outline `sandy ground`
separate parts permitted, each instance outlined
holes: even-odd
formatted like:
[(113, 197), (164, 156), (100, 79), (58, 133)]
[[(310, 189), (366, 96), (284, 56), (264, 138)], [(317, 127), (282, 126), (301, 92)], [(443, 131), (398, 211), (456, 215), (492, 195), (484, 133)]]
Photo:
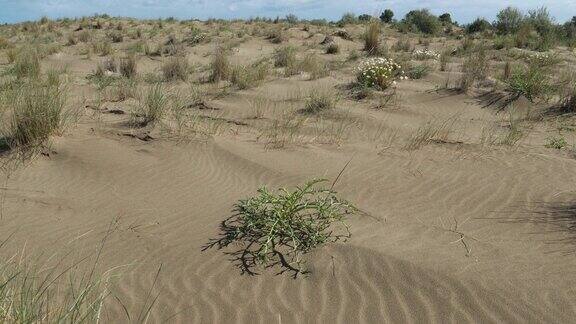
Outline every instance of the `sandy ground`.
[[(371, 102), (343, 98), (333, 113), (302, 128), (303, 139), (279, 148), (268, 147), (260, 130), (280, 111), (299, 106), (287, 103), (290, 93), (321, 84), (340, 90), (353, 79), (352, 67), (339, 70), (315, 82), (298, 77), (271, 79), (262, 86), (206, 99), (218, 118), (244, 123), (222, 123), (219, 131), (206, 138), (180, 141), (158, 133), (151, 142), (124, 136), (126, 115), (100, 113), (81, 100), (73, 102), (81, 113), (78, 122), (54, 141), (51, 155), (39, 157), (3, 178), (2, 235), (15, 233), (8, 245), (14, 251), (25, 246), (26, 254), (78, 251), (93, 252), (108, 230), (109, 234), (100, 261), (101, 271), (122, 265), (112, 286), (128, 309), (140, 309), (151, 286), (159, 296), (149, 322), (248, 323), (340, 322), (443, 323), (570, 323), (576, 318), (575, 202), (576, 162), (567, 152), (544, 148), (549, 123), (534, 123), (528, 136), (514, 147), (482, 144), (480, 139), (488, 127), (501, 131), (508, 127), (505, 115), (476, 96), (435, 90), (448, 73), (434, 72), (424, 79), (400, 83), (398, 107), (374, 110)], [(235, 201), (253, 194), (258, 187), (293, 186), (312, 178), (334, 179), (350, 160), (335, 189), (366, 213), (349, 218), (352, 236), (348, 242), (329, 244), (306, 256), (310, 273), (296, 278), (277, 269), (256, 269), (257, 275), (245, 275), (228, 253), (236, 249), (202, 249), (219, 234), (219, 223), (230, 215)], [(78, 98), (94, 93), (83, 76), (93, 70), (99, 57), (83, 60), (65, 52), (48, 57), (43, 64), (68, 61), (73, 83), (70, 91)], [(430, 121), (450, 121), (450, 140), (428, 143), (415, 150), (406, 150), (401, 142)], [(238, 62), (273, 52), (274, 45), (258, 37), (239, 46), (231, 60)], [(116, 323), (125, 321), (121, 307), (111, 299), (102, 320)], [(257, 96), (281, 103), (264, 105), (262, 117), (254, 120), (249, 101)], [(187, 58), (207, 63), (210, 44), (196, 46)], [(138, 72), (157, 69), (159, 63), (142, 56)], [(125, 102), (107, 102), (106, 107), (129, 109)], [(361, 44), (337, 40), (345, 46), (361, 48)], [(155, 274), (161, 268), (157, 283), (153, 285)]]

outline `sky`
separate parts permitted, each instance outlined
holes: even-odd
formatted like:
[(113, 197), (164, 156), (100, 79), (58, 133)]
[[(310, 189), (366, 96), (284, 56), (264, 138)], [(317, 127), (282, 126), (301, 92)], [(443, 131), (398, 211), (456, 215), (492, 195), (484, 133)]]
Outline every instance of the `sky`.
[(234, 18), (248, 18), (257, 16), (282, 17), (288, 14), (294, 14), (301, 18), (324, 18), (330, 20), (338, 20), (344, 12), (376, 14), (387, 8), (393, 9), (396, 18), (400, 18), (407, 12), (413, 9), (427, 8), (437, 15), (447, 12), (452, 14), (453, 19), (461, 23), (467, 23), (478, 17), (484, 17), (492, 21), (500, 9), (510, 5), (525, 10), (546, 6), (558, 22), (564, 22), (576, 15), (576, 0), (483, 0), (479, 1), (471, 0), (0, 0), (0, 23), (11, 23), (38, 19), (44, 15), (51, 18), (88, 16), (97, 13), (106, 13), (112, 16), (119, 16), (139, 18), (152, 18), (173, 17), (181, 19)]

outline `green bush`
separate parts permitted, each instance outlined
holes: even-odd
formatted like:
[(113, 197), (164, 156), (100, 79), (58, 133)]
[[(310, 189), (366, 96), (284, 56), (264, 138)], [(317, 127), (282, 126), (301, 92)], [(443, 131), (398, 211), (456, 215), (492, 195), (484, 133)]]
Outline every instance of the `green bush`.
[(338, 54), (340, 52), (340, 48), (339, 48), (338, 44), (332, 43), (326, 48), (326, 54)]
[(569, 145), (568, 144), (566, 140), (562, 137), (549, 137), (548, 139), (547, 137), (547, 142), (544, 147), (556, 149), (562, 149)]
[(466, 27), (466, 32), (470, 34), (477, 33), (482, 33), (492, 29), (492, 25), (486, 19), (482, 18), (478, 18), (471, 23), (471, 24)]
[(273, 193), (264, 187), (258, 190), (258, 195), (247, 199), (240, 200), (235, 206), (235, 215), (221, 224), (222, 238), (214, 241), (208, 245), (223, 247), (238, 243), (242, 244), (241, 250), (237, 253), (243, 269), (249, 271), (252, 267), (263, 265), (267, 267), (278, 264), (288, 267), (297, 272), (302, 271), (303, 255), (326, 243), (350, 237), (350, 232), (345, 222), (347, 216), (357, 213), (357, 209), (350, 203), (338, 197), (333, 189), (317, 188), (326, 180), (312, 180), (292, 191), (282, 188)]
[(50, 136), (60, 131), (67, 119), (64, 109), (65, 107), (65, 95), (58, 82), (48, 82), (40, 80), (32, 80), (18, 87), (11, 93), (3, 95), (11, 96), (10, 100), (6, 101), (2, 100), (6, 104), (10, 103), (8, 108), (12, 108), (11, 116), (6, 127), (2, 132), (9, 145), (13, 149), (24, 151), (32, 150), (41, 146), (48, 140)]
[(407, 71), (407, 76), (411, 79), (421, 79), (425, 77), (432, 71), (432, 67), (428, 65), (424, 64), (422, 64), (409, 68)]
[(442, 26), (438, 18), (432, 14), (430, 12), (428, 9), (421, 9), (419, 10), (414, 10), (407, 13), (403, 21), (412, 31), (417, 32), (421, 32), (427, 34), (436, 34), (440, 31)]
[(20, 79), (26, 77), (31, 78), (35, 78), (39, 76), (40, 72), (40, 59), (38, 53), (35, 49), (31, 48), (25, 48), (21, 49), (15, 57), (14, 66), (12, 67), (12, 71), (16, 77)]
[(380, 16), (380, 20), (385, 23), (391, 23), (394, 15), (393, 11), (389, 9), (385, 9)]
[(270, 70), (270, 65), (266, 62), (258, 62), (249, 66), (238, 66), (233, 69), (231, 75), (230, 79), (231, 83), (235, 85), (240, 89), (247, 89), (252, 88), (261, 84), (266, 78), (269, 74)]
[(520, 28), (525, 21), (525, 17), (523, 13), (517, 8), (511, 7), (507, 7), (499, 12), (496, 19), (495, 23), (495, 27), (499, 34), (509, 34), (516, 33)]
[(518, 69), (512, 73), (510, 77), (507, 81), (508, 91), (517, 96), (525, 96), (529, 101), (534, 102), (538, 99), (547, 100), (553, 89), (553, 88), (549, 80), (549, 76), (544, 69), (536, 65), (532, 65), (527, 68), (522, 69)]

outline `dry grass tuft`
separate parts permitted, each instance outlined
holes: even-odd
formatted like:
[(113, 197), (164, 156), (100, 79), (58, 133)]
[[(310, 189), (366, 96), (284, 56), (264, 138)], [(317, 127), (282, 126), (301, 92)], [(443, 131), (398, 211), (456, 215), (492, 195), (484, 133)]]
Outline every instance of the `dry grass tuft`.
[(308, 114), (315, 114), (335, 108), (336, 105), (339, 100), (339, 98), (335, 92), (331, 88), (323, 87), (318, 87), (311, 90), (308, 98), (306, 101), (305, 107), (301, 112)]
[(215, 52), (212, 60), (210, 66), (210, 71), (209, 82), (217, 82), (225, 80), (230, 76), (231, 70), (230, 65), (226, 51), (223, 47), (218, 47)]
[(186, 58), (179, 56), (171, 58), (165, 62), (162, 66), (162, 72), (164, 79), (168, 81), (179, 80), (186, 81), (190, 70), (189, 64)]
[(261, 84), (266, 78), (270, 73), (270, 65), (265, 62), (260, 63), (256, 63), (247, 67), (245, 66), (238, 66), (233, 69), (230, 78), (231, 83), (235, 85), (240, 89), (247, 89), (255, 87)]
[(136, 67), (137, 65), (135, 56), (131, 55), (130, 56), (123, 58), (120, 59), (118, 66), (119, 73), (123, 76), (127, 78), (133, 78), (135, 77), (137, 73), (137, 69)]
[(381, 52), (381, 46), (380, 39), (381, 27), (379, 21), (373, 21), (367, 25), (366, 30), (364, 34), (364, 51), (368, 52), (369, 55), (379, 55)]

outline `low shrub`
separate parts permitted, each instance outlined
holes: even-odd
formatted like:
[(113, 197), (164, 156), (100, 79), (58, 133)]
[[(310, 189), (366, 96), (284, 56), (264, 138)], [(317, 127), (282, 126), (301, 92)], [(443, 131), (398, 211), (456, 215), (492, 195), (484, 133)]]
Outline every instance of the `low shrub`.
[(357, 82), (362, 85), (369, 87), (378, 88), (382, 90), (386, 89), (393, 85), (395, 85), (397, 81), (407, 79), (401, 66), (392, 59), (382, 58), (370, 58), (361, 63), (357, 69)]
[(411, 31), (416, 32), (421, 32), (427, 34), (436, 34), (441, 31), (442, 25), (437, 17), (430, 13), (430, 11), (426, 9), (419, 10), (413, 10), (407, 13), (405, 17), (402, 22), (402, 24), (406, 25)]
[(240, 89), (247, 89), (255, 87), (261, 84), (269, 74), (270, 68), (269, 64), (265, 62), (261, 63), (256, 63), (247, 67), (245, 66), (238, 66), (233, 69), (231, 75), (230, 79), (231, 83), (235, 85)]
[(340, 49), (338, 45), (334, 43), (330, 43), (326, 49), (326, 54), (338, 54), (340, 51)]
[(423, 78), (429, 74), (432, 70), (431, 66), (425, 64), (421, 64), (421, 65), (414, 66), (408, 69), (407, 72), (407, 76), (411, 79), (419, 79)]
[(548, 139), (547, 137), (547, 142), (545, 145), (546, 148), (561, 149), (562, 149), (568, 146), (567, 140), (562, 137), (549, 137)]
[(285, 67), (294, 66), (296, 63), (296, 47), (288, 45), (280, 48), (276, 49), (274, 55), (274, 67)]
[(488, 74), (489, 68), (489, 60), (484, 47), (479, 47), (470, 51), (467, 57), (463, 63), (462, 68), (463, 75), (460, 84), (460, 89), (465, 91), (472, 87), (475, 82), (485, 80)]
[(234, 244), (240, 243), (242, 247), (238, 254), (244, 270), (249, 271), (256, 266), (263, 265), (267, 267), (278, 264), (288, 267), (297, 272), (302, 271), (303, 255), (326, 243), (350, 237), (350, 232), (345, 222), (347, 216), (356, 214), (358, 210), (350, 203), (338, 197), (336, 192), (331, 189), (317, 187), (326, 180), (313, 180), (292, 190), (282, 188), (275, 192), (270, 191), (265, 187), (258, 189), (258, 195), (247, 199), (240, 200), (235, 206), (235, 215), (221, 225), (222, 238), (214, 241), (207, 246), (215, 246), (224, 247)]

